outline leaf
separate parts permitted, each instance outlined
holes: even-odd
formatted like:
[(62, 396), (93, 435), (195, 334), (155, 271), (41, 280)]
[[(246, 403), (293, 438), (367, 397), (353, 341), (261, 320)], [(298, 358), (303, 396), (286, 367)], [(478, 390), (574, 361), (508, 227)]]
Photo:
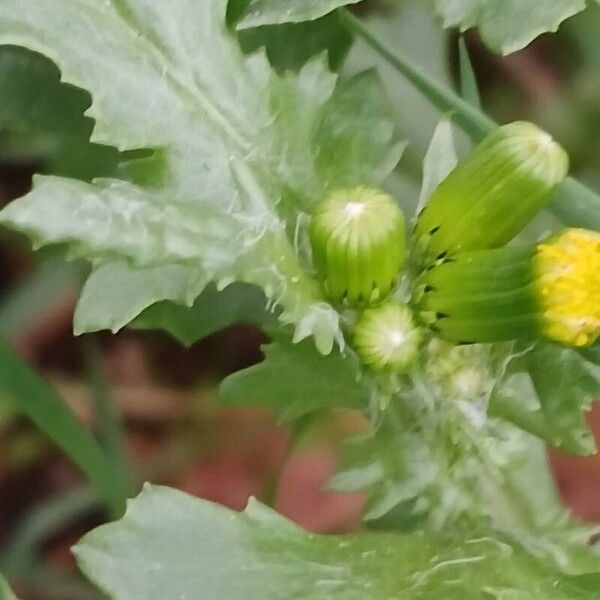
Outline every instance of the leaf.
[[(97, 121), (91, 139), (123, 149), (159, 148), (161, 161), (146, 160), (143, 186), (112, 179), (99, 180), (91, 184), (38, 176), (32, 192), (0, 213), (2, 223), (29, 233), (36, 245), (68, 242), (71, 257), (82, 256), (92, 261), (95, 267), (76, 312), (76, 333), (106, 328), (119, 329), (157, 301), (170, 300), (191, 306), (209, 280), (225, 284), (235, 280), (260, 285), (271, 302), (283, 306), (282, 321), (298, 325), (297, 339), (314, 335), (322, 352), (330, 352), (335, 340), (341, 338), (337, 313), (322, 300), (319, 288), (306, 273), (296, 251), (304, 238), (301, 217), (321, 196), (326, 184), (317, 173), (319, 145), (313, 140), (323, 107), (333, 91), (336, 79), (319, 59), (308, 63), (298, 75), (274, 76), (262, 54), (245, 58), (225, 25), (225, 0), (212, 0), (200, 3), (178, 0), (167, 5), (138, 0), (102, 3), (35, 0), (26, 6), (16, 0), (9, 0), (0, 5), (0, 42), (20, 44), (46, 54), (60, 66), (63, 79), (90, 91), (94, 101), (87, 113)], [(345, 161), (340, 168), (357, 168)]]
[(157, 303), (147, 309), (132, 323), (133, 327), (140, 329), (161, 329), (170, 333), (184, 345), (188, 346), (220, 330), (235, 324), (257, 324), (270, 323), (276, 317), (267, 311), (267, 303), (264, 295), (258, 287), (242, 284), (234, 284), (220, 291), (213, 285), (208, 286), (190, 308), (167, 301)]
[(597, 525), (577, 522), (564, 506), (548, 463), (546, 446), (541, 440), (511, 427), (492, 430), (500, 442), (494, 442), (499, 464), (503, 462), (503, 480), (500, 486), (488, 486), (483, 501), (489, 521), (494, 529), (526, 548), (529, 553), (546, 562), (552, 562), (561, 572), (571, 575), (581, 575), (600, 572), (600, 551), (591, 541), (595, 539), (599, 532)]
[(342, 6), (358, 3), (362, 0), (293, 0), (293, 3), (288, 0), (250, 0), (246, 13), (238, 25), (239, 29), (244, 29), (266, 25), (289, 23), (296, 23), (316, 19), (329, 13)]
[(426, 154), (423, 166), (423, 181), (420, 198), (417, 210), (417, 214), (424, 208), (429, 198), (440, 184), (447, 176), (458, 164), (458, 157), (453, 137), (452, 122), (448, 119), (442, 119), (437, 126)]
[(293, 344), (284, 338), (264, 347), (265, 360), (259, 364), (229, 376), (221, 385), (220, 394), (226, 402), (237, 406), (254, 405), (267, 405), (275, 409), (280, 420), (285, 421), (294, 420), (318, 409), (347, 408), (367, 408), (369, 398), (369, 387), (361, 377), (359, 364), (355, 356), (348, 353), (344, 356), (336, 350), (327, 357), (320, 356), (312, 343), (306, 341), (298, 344)]
[(81, 468), (115, 515), (121, 514), (124, 506), (127, 491), (124, 487), (121, 475), (114, 467), (96, 441), (75, 418), (68, 407), (46, 383), (23, 362), (0, 339), (0, 398), (9, 402), (18, 410), (26, 415), (59, 447)]
[(384, 598), (423, 600), (442, 598), (449, 600), (477, 600), (487, 598), (499, 600), (591, 600), (597, 596), (598, 576), (581, 579), (562, 576), (529, 556), (519, 548), (485, 535), (459, 537), (431, 534), (400, 535), (392, 534), (354, 534), (342, 536), (318, 536), (307, 533), (252, 499), (244, 513), (238, 513), (168, 488), (147, 485), (139, 497), (131, 502), (122, 521), (101, 527), (86, 536), (74, 549), (81, 570), (113, 600), (139, 600), (154, 597), (164, 600), (226, 600), (243, 598), (247, 600), (321, 600), (326, 597), (341, 600), (380, 600)]
[(340, 471), (329, 481), (329, 489), (347, 492), (368, 491), (368, 499), (364, 519), (369, 520), (380, 519), (398, 507), (418, 498), (436, 478), (437, 471), (429, 450), (420, 437), (407, 428), (400, 427), (393, 420), (393, 416), (389, 415), (375, 430), (351, 439), (347, 443), (344, 454), (344, 463)]
[[(297, 23), (286, 23), (278, 25), (269, 25), (256, 28), (239, 30), (238, 38), (245, 53), (251, 53), (264, 46), (270, 62), (281, 74), (287, 70), (299, 70), (310, 58), (327, 51), (330, 66), (335, 72), (339, 69), (349, 50), (352, 43), (352, 37), (340, 23), (336, 13), (331, 13), (316, 20)], [(227, 16), (229, 25), (234, 28), (247, 9), (250, 0), (229, 0)]]
[[(394, 169), (402, 156), (406, 143), (396, 143), (394, 116), (381, 80), (374, 69), (361, 72), (340, 84), (328, 102), (324, 106), (313, 144), (317, 155), (317, 168), (320, 176), (331, 188), (358, 185), (379, 185)], [(355, 115), (353, 120), (347, 119), (350, 114)]]
[(88, 180), (96, 176), (107, 176), (115, 173), (120, 156), (114, 148), (88, 143), (94, 122), (83, 115), (91, 102), (89, 95), (83, 91), (60, 82), (60, 72), (49, 59), (22, 48), (3, 45), (0, 49), (0, 88), (2, 92), (2, 101), (0, 105), (0, 129), (9, 136), (3, 140), (2, 154), (6, 157), (26, 157), (35, 160), (43, 160), (49, 170), (56, 174)]
[(16, 596), (14, 595), (5, 579), (0, 575), (0, 600), (17, 600)]
[(600, 392), (600, 384), (587, 368), (585, 362), (576, 351), (546, 343), (538, 343), (527, 356), (528, 368), (543, 412), (553, 445), (573, 454), (589, 455), (595, 453), (595, 443), (587, 425), (585, 414), (590, 410), (592, 401), (596, 399)]
[(437, 12), (444, 18), (444, 27), (459, 27), (463, 31), (475, 26), (480, 28), (482, 38), (491, 49), (506, 54), (522, 49), (538, 36), (547, 32), (555, 32), (563, 21), (585, 9), (585, 0), (436, 0)]

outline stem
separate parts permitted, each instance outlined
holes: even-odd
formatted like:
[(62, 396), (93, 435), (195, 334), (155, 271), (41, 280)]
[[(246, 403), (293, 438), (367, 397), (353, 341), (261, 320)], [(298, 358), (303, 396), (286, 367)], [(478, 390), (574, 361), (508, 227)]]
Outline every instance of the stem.
[[(391, 65), (410, 81), (431, 103), (443, 112), (451, 114), (454, 121), (473, 141), (479, 141), (494, 129), (498, 125), (481, 111), (468, 103), (451, 90), (441, 85), (420, 69), (412, 65), (408, 59), (393, 52), (374, 36), (361, 21), (345, 9), (339, 9), (340, 22), (349, 32), (360, 37)], [(575, 179), (569, 177), (559, 187), (549, 206), (549, 210), (564, 223), (569, 226), (600, 230), (600, 196)]]
[(451, 112), (454, 121), (473, 139), (477, 141), (483, 138), (498, 126), (495, 122), (450, 90), (435, 81), (420, 69), (412, 65), (409, 60), (402, 56), (394, 53), (373, 35), (366, 27), (362, 21), (345, 9), (339, 9), (340, 20), (343, 26), (350, 32), (364, 39), (373, 49), (402, 74), (428, 99), (443, 112)]

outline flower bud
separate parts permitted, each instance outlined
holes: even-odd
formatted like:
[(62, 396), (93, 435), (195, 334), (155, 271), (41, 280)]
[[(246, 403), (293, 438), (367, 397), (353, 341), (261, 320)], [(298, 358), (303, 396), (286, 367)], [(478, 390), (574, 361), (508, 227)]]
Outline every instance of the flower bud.
[(363, 187), (333, 191), (317, 208), (310, 223), (310, 236), (315, 267), (322, 278), (326, 292), (334, 301), (346, 301), (351, 305), (364, 305), (381, 300), (389, 293), (405, 261), (405, 226), (403, 214), (394, 199), (380, 190)]
[(462, 251), (501, 247), (517, 235), (548, 201), (554, 189), (566, 177), (568, 170), (568, 155), (547, 133), (530, 123), (516, 122), (498, 128), (476, 147), (438, 187), (417, 219), (415, 235), (418, 249), (424, 254), (425, 263)]
[(459, 343), (485, 343), (543, 337), (568, 346), (582, 347), (592, 345), (600, 335), (600, 234), (580, 229), (567, 229), (537, 246), (521, 248), (505, 248), (461, 253), (429, 268), (419, 279), (414, 297), (421, 319), (435, 331), (440, 338)]
[(403, 372), (417, 359), (421, 338), (421, 332), (415, 325), (411, 311), (407, 306), (393, 302), (389, 302), (379, 307), (368, 309), (363, 313), (354, 327), (353, 333), (354, 339), (354, 347), (363, 364), (377, 371)]

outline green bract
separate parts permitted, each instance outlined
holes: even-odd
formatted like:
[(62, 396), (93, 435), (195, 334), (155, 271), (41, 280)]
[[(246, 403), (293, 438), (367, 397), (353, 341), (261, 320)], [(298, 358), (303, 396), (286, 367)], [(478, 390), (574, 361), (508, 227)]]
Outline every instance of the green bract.
[(364, 364), (376, 370), (387, 370), (395, 372), (404, 371), (413, 363), (417, 356), (421, 340), (421, 333), (415, 325), (412, 314), (407, 306), (392, 301), (382, 306), (366, 310), (361, 316), (354, 328), (354, 346), (357, 353)]
[(415, 243), (427, 262), (461, 251), (500, 247), (510, 241), (548, 201), (553, 190), (566, 177), (568, 170), (568, 157), (562, 148), (547, 134), (531, 123), (517, 122), (499, 128), (487, 137), (442, 183), (433, 194), (416, 221)]
[(364, 305), (381, 300), (389, 293), (405, 261), (405, 224), (403, 215), (394, 198), (379, 190), (365, 187), (337, 190), (328, 195), (317, 208), (311, 220), (310, 233), (315, 268), (323, 280), (325, 289), (330, 298), (336, 301), (346, 301), (352, 305)]

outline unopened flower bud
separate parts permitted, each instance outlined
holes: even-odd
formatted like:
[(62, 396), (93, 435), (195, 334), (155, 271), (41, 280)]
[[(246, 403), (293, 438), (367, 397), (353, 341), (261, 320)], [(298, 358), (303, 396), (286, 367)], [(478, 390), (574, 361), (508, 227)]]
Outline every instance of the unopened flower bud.
[(600, 234), (582, 229), (567, 229), (546, 241), (527, 248), (505, 248), (461, 253), (430, 268), (419, 279), (415, 294), (415, 300), (421, 317), (441, 338), (458, 343), (484, 343), (544, 337), (563, 345), (581, 347), (592, 345), (600, 335)]
[(326, 292), (333, 300), (359, 306), (380, 301), (389, 293), (405, 261), (405, 224), (402, 212), (394, 198), (379, 190), (363, 187), (333, 191), (317, 208), (310, 223), (310, 234), (314, 264), (323, 281)]
[(417, 357), (421, 339), (421, 333), (415, 324), (410, 309), (405, 305), (393, 302), (389, 302), (384, 305), (366, 310), (361, 316), (354, 328), (354, 347), (363, 364), (377, 371), (401, 372), (407, 370)]
[(498, 128), (476, 147), (438, 187), (417, 219), (415, 234), (417, 245), (426, 263), (462, 251), (501, 247), (518, 234), (548, 201), (553, 191), (568, 173), (568, 155), (547, 133), (530, 123), (516, 122)]

